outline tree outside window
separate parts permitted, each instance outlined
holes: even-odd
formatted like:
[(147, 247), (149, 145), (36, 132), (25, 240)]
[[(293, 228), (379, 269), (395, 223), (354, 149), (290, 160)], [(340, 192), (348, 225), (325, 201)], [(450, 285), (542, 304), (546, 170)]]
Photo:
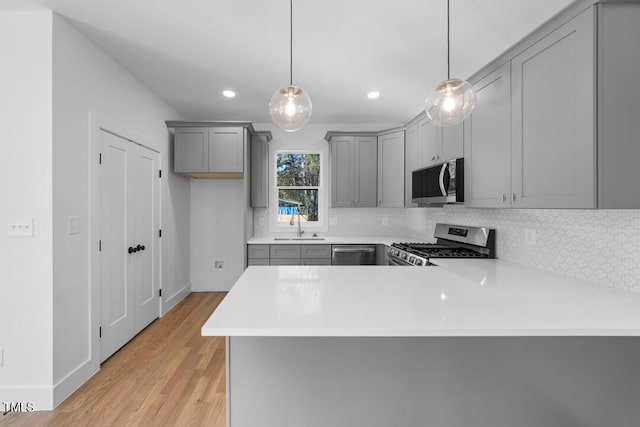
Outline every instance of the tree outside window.
[(319, 222), (320, 161), (320, 153), (288, 152), (276, 153), (276, 188), (278, 199), (277, 223), (289, 223), (293, 217), (299, 214), (302, 222)]

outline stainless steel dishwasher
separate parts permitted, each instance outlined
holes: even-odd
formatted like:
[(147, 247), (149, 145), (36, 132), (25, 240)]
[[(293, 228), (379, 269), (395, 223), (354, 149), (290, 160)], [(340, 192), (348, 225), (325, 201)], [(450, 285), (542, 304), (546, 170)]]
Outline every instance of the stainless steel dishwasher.
[(376, 245), (332, 245), (332, 265), (376, 265)]

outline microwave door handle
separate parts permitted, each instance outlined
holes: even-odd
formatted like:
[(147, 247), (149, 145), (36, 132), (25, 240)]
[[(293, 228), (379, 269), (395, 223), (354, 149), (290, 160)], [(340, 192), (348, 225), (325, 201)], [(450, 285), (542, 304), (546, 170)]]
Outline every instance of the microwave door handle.
[(444, 177), (445, 171), (448, 166), (448, 163), (444, 163), (446, 164), (443, 164), (439, 175), (439, 184), (442, 196), (446, 197), (447, 196), (447, 192), (445, 188), (444, 181)]

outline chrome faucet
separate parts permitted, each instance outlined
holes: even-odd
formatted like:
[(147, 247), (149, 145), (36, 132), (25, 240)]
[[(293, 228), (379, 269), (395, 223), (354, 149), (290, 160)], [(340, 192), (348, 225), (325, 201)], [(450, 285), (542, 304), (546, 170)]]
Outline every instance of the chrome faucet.
[(297, 233), (297, 237), (301, 237), (304, 232), (301, 228), (301, 222), (299, 204), (296, 208), (296, 213), (292, 214), (289, 224), (292, 226), (294, 225), (294, 218), (297, 212), (297, 214), (298, 222), (297, 220), (298, 226)]

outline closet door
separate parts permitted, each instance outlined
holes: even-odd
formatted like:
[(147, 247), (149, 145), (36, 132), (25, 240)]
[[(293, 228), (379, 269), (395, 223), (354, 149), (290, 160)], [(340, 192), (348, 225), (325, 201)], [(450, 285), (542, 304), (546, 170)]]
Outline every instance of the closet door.
[(131, 172), (133, 179), (134, 196), (133, 235), (132, 245), (139, 246), (139, 250), (133, 254), (134, 263), (135, 313), (135, 335), (159, 316), (159, 297), (158, 293), (159, 285), (159, 252), (158, 248), (159, 212), (159, 194), (158, 153), (137, 145)]
[(101, 131), (100, 200), (100, 234), (101, 248), (100, 252), (101, 362), (105, 360), (126, 343), (159, 315), (158, 279), (159, 263), (158, 233), (159, 215), (159, 193), (158, 154), (152, 151), (106, 131)]

